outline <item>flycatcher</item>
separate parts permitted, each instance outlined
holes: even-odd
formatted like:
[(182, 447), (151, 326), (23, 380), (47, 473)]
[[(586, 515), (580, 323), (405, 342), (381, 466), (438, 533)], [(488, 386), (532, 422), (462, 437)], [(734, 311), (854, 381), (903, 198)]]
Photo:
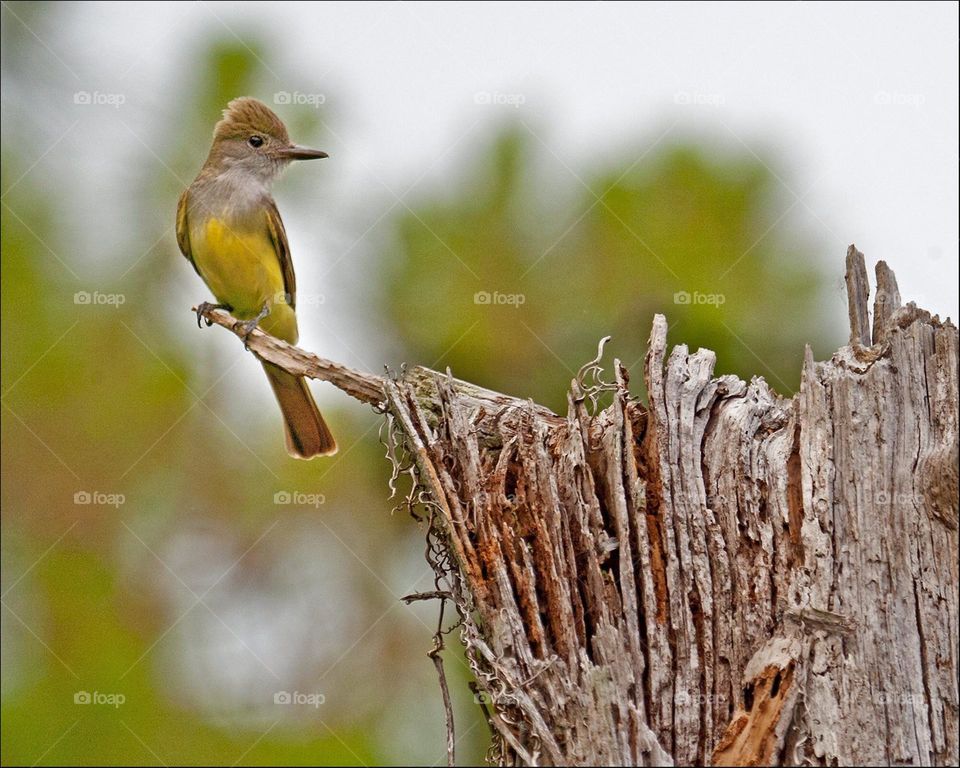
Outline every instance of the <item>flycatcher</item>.
[[(199, 174), (179, 199), (176, 227), (179, 248), (215, 296), (218, 304), (202, 304), (197, 313), (210, 308), (224, 308), (243, 322), (247, 335), (257, 327), (293, 345), (299, 340), (295, 308), (295, 277), (284, 226), (271, 192), (271, 185), (291, 161), (327, 157), (327, 153), (292, 144), (282, 121), (265, 105), (254, 98), (239, 98), (231, 101), (214, 130), (212, 148)], [(283, 415), (287, 450), (291, 456), (305, 459), (336, 453), (337, 445), (317, 407), (304, 379), (293, 375), (269, 363), (262, 363)]]

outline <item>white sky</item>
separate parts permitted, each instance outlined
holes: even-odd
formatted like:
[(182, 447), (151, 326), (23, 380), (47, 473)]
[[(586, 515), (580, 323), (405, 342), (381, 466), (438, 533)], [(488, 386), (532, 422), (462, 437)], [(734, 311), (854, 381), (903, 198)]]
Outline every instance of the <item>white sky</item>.
[[(288, 225), (302, 291), (324, 271), (299, 254), (324, 251), (318, 262), (332, 264), (415, 181), (411, 201), (439, 186), (486, 144), (485, 140), (507, 119), (519, 116), (546, 145), (544, 173), (579, 172), (624, 156), (666, 128), (673, 139), (692, 134), (760, 153), (771, 147), (785, 151), (787, 166), (773, 169), (785, 179), (787, 200), (796, 202), (777, 227), (813, 229), (839, 279), (846, 245), (854, 241), (872, 263), (883, 258), (896, 270), (903, 297), (956, 320), (958, 312), (958, 28), (956, 3), (740, 4), (561, 4), (551, 3), (227, 4), (203, 3), (72, 5), (44, 35), (34, 55), (57, 58), (68, 86), (128, 95), (121, 110), (98, 109), (100, 123), (87, 117), (38, 162), (37, 173), (72, 165), (80, 188), (73, 214), (86, 217), (108, 197), (123, 198), (121, 160), (138, 154), (164, 174), (161, 164), (142, 151), (134, 132), (153, 147), (176, 145), (172, 138), (155, 135), (157, 112), (176, 108), (169, 103), (196, 60), (199, 42), (209, 34), (282, 40), (281, 59), (264, 62), (278, 76), (269, 89), (323, 95), (322, 117), (336, 133), (328, 148), (320, 217), (286, 201), (282, 181), (277, 194)], [(52, 114), (48, 145), (77, 119), (77, 110), (30, 103)], [(357, 258), (373, 249), (376, 228), (355, 247)], [(172, 210), (160, 213), (150, 227), (172, 226)], [(521, 105), (477, 103), (479, 92), (496, 101), (523, 99)], [(333, 350), (304, 332), (303, 345)], [(313, 168), (290, 188), (302, 189)], [(4, 23), (18, 23), (4, 8)], [(206, 153), (206, 133), (197, 157)]]

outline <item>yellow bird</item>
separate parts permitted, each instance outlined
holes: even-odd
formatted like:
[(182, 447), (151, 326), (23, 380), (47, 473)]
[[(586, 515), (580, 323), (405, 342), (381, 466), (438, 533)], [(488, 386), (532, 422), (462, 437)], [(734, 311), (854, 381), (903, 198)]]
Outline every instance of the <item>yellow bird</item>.
[[(213, 143), (207, 159), (193, 183), (180, 196), (177, 213), (177, 238), (180, 249), (215, 296), (218, 304), (201, 304), (198, 313), (212, 307), (225, 309), (242, 321), (248, 334), (257, 327), (293, 345), (298, 341), (295, 276), (283, 223), (271, 192), (272, 183), (293, 160), (325, 158), (327, 153), (292, 144), (282, 120), (262, 102), (251, 98), (239, 98), (231, 101), (214, 130)], [(336, 453), (337, 445), (317, 407), (304, 379), (293, 375), (269, 363), (262, 363), (283, 415), (287, 450), (291, 456), (305, 459)]]

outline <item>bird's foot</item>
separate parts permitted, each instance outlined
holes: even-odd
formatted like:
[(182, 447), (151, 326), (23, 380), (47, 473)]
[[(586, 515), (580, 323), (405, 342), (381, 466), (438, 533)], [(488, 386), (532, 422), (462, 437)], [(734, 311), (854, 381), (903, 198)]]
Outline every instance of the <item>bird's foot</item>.
[(217, 309), (223, 309), (229, 311), (233, 310), (230, 305), (221, 303), (215, 304), (207, 302), (201, 302), (195, 309), (198, 327), (202, 327), (202, 321), (205, 321), (207, 327), (210, 327), (214, 323), (208, 318), (203, 316), (210, 311)]
[(248, 340), (251, 334), (258, 326), (261, 320), (271, 313), (268, 305), (265, 305), (257, 316), (250, 320), (239, 323), (238, 326), (243, 332), (242, 336), (245, 350), (249, 350)]

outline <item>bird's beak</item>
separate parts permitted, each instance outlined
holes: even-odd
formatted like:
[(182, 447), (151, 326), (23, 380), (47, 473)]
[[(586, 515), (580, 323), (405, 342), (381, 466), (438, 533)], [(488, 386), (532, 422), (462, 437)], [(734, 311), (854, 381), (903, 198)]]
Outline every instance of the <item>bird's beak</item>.
[(277, 154), (283, 158), (293, 160), (299, 160), (327, 158), (328, 154), (322, 151), (296, 145), (291, 146), (277, 150)]

